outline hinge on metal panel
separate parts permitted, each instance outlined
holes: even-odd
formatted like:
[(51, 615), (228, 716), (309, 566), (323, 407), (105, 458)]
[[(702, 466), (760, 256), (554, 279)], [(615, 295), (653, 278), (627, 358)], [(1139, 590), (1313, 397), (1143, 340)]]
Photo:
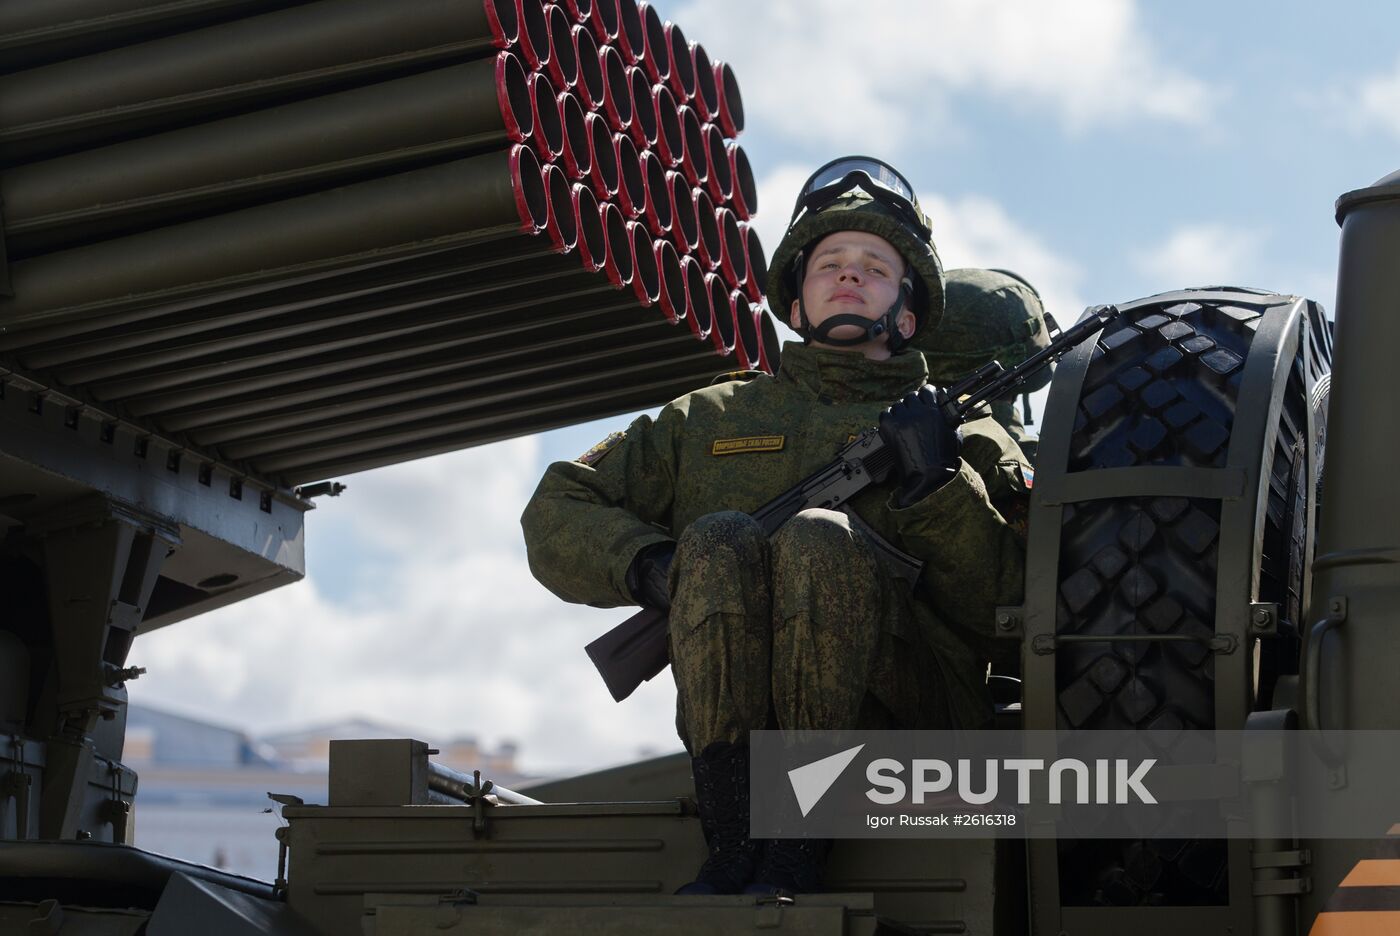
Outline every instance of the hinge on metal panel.
[(1274, 880), (1257, 881), (1253, 882), (1253, 895), (1258, 896), (1293, 896), (1311, 893), (1311, 882), (1309, 877), (1300, 877)]
[(128, 829), (131, 810), (131, 803), (119, 798), (104, 800), (101, 809), (101, 815), (103, 820), (112, 825), (113, 829), (113, 841), (118, 844), (126, 844), (128, 840)]
[(1309, 849), (1299, 849), (1295, 850), (1254, 852), (1251, 856), (1251, 866), (1256, 869), (1265, 868), (1273, 868), (1296, 869), (1309, 865), (1311, 861), (1311, 853)]
[(756, 901), (755, 929), (776, 929), (781, 927), (783, 907), (795, 905), (795, 901), (793, 897), (784, 893), (761, 896)]

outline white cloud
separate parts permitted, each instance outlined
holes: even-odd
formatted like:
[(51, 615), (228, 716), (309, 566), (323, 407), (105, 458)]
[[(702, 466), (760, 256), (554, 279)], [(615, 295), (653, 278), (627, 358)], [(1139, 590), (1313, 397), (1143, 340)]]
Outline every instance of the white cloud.
[[(583, 644), (630, 614), (632, 609), (601, 610), (565, 604), (537, 584), (526, 568), (518, 517), (541, 472), (537, 439), (519, 439), (379, 470), (353, 478), (350, 491), (308, 516), (309, 548), (315, 549), (318, 524), (348, 537), (343, 549), (382, 548), (385, 559), (371, 581), (358, 583), (355, 602), (331, 601), (314, 580), (293, 585), (139, 638), (131, 658), (150, 672), (132, 687), (133, 699), (260, 731), (360, 716), (424, 732), (429, 742), (470, 734), (489, 744), (508, 739), (520, 742), (523, 767), (543, 772), (597, 767), (632, 760), (640, 749), (678, 749), (673, 723), (674, 689), (669, 677), (658, 677), (623, 704), (614, 703), (582, 650)], [(335, 523), (318, 513), (343, 512)]]
[(1341, 102), (1357, 125), (1366, 129), (1378, 129), (1400, 140), (1400, 60), (1389, 72), (1372, 75), (1360, 81), (1351, 93), (1343, 95)]
[(976, 267), (993, 267), (1013, 270), (1034, 284), (1048, 310), (1065, 326), (1076, 320), (1086, 304), (1079, 289), (1084, 274), (1074, 261), (1056, 252), (1044, 243), (1038, 235), (1009, 214), (998, 202), (983, 196), (973, 195), (951, 198), (935, 195), (920, 200), (934, 227), (934, 236), (945, 268)]
[(715, 52), (734, 64), (751, 122), (792, 139), (859, 151), (890, 152), (911, 141), (944, 140), (957, 129), (949, 111), (956, 95), (977, 94), (1008, 100), (1021, 112), (1049, 113), (1071, 132), (1106, 123), (1146, 119), (1197, 125), (1208, 118), (1216, 93), (1202, 81), (1163, 62), (1130, 0), (910, 0), (868, 3), (857, 12), (844, 0), (756, 4), (742, 0), (692, 0), (679, 6), (673, 18), (704, 42), (706, 22), (744, 24), (715, 41)]
[(1130, 258), (1135, 269), (1149, 279), (1146, 285), (1150, 292), (1194, 286), (1221, 285), (1252, 285), (1254, 278), (1260, 276), (1260, 249), (1265, 240), (1264, 232), (1232, 225), (1208, 222), (1182, 226), (1173, 231), (1160, 244), (1130, 252)]

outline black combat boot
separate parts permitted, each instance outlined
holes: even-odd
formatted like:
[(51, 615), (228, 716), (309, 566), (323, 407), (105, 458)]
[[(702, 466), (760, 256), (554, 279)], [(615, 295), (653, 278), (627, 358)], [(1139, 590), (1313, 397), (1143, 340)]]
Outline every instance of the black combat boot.
[(692, 759), (700, 823), (710, 853), (694, 880), (677, 890), (678, 895), (738, 894), (751, 880), (758, 857), (757, 844), (749, 838), (749, 753), (747, 745), (716, 741)]
[(826, 859), (831, 846), (830, 839), (774, 839), (763, 842), (762, 860), (753, 877), (754, 883), (745, 888), (745, 893), (771, 895), (781, 891), (796, 894), (821, 892)]

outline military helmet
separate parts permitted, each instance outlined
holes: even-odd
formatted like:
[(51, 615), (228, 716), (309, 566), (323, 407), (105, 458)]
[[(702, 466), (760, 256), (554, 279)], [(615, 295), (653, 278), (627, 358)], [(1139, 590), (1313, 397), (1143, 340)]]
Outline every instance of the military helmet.
[[(837, 231), (852, 230), (875, 234), (892, 244), (908, 264), (907, 283), (896, 306), (875, 323), (853, 314), (833, 316), (823, 323), (823, 330), (844, 324), (867, 325), (867, 335), (844, 340), (818, 335), (819, 339), (834, 344), (857, 344), (888, 332), (892, 351), (906, 343), (893, 326), (894, 316), (906, 299), (916, 318), (915, 335), (941, 317), (945, 303), (942, 267), (932, 241), (930, 227), (907, 180), (889, 165), (869, 157), (852, 156), (836, 159), (817, 170), (802, 187), (788, 229), (772, 256), (768, 286), (769, 307), (785, 318), (794, 300), (800, 299), (806, 252), (820, 240)], [(800, 333), (805, 340), (812, 336), (803, 311)]]
[[(933, 327), (924, 330), (912, 343), (927, 358), (931, 382), (945, 386), (995, 359), (1009, 369), (1048, 345), (1050, 340), (1046, 314), (1038, 292), (1023, 278), (1007, 270), (966, 268), (950, 270), (945, 274), (946, 306), (940, 321)], [(1031, 391), (1047, 385), (1052, 375), (1052, 368), (1047, 367), (1032, 375), (1024, 390)]]

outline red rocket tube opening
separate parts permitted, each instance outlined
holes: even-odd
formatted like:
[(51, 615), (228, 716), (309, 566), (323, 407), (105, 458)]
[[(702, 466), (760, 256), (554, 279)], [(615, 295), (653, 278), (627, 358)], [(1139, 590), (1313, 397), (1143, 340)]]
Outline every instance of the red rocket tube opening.
[(611, 284), (618, 288), (624, 288), (630, 284), (634, 273), (635, 266), (632, 255), (631, 236), (627, 222), (616, 205), (607, 202), (600, 204), (600, 214), (606, 237), (606, 256), (602, 272)]
[(657, 236), (663, 236), (668, 233), (673, 219), (673, 212), (668, 181), (666, 177), (666, 172), (657, 156), (649, 151), (644, 151), (639, 155), (647, 194), (645, 208), (642, 216), (648, 228)]
[(668, 21), (663, 28), (669, 50), (671, 62), (671, 71), (668, 84), (679, 98), (687, 102), (695, 96), (697, 87), (695, 64), (690, 44), (680, 26)]
[(572, 28), (571, 33), (575, 46), (575, 55), (578, 65), (579, 75), (575, 90), (587, 110), (601, 109), (606, 91), (605, 81), (596, 41), (586, 27), (577, 25)]
[(531, 88), (527, 75), (518, 57), (509, 52), (499, 52), (496, 57), (494, 78), (498, 104), (505, 126), (508, 138), (513, 143), (523, 143), (528, 140), (534, 128), (534, 121)]
[(710, 338), (716, 352), (721, 355), (726, 355), (733, 350), (735, 342), (734, 321), (729, 301), (729, 290), (722, 278), (715, 274), (705, 274), (706, 287), (709, 293), (712, 312), (712, 326)]
[(639, 62), (647, 71), (653, 82), (665, 83), (669, 81), (671, 69), (670, 50), (663, 22), (656, 9), (646, 2), (640, 2), (638, 8), (645, 31), (645, 50), (639, 57)]
[(644, 307), (649, 307), (660, 298), (660, 273), (651, 236), (643, 224), (633, 221), (627, 223), (632, 245), (634, 272), (632, 280), (633, 293), (639, 303)]
[(636, 0), (619, 0), (620, 25), (616, 42), (618, 49), (628, 65), (636, 64), (645, 52), (646, 37), (644, 24)]
[(745, 245), (744, 251), (747, 268), (747, 276), (743, 288), (754, 303), (761, 303), (766, 295), (768, 272), (767, 260), (756, 229), (746, 222), (741, 222), (739, 226)]
[(577, 95), (561, 91), (557, 97), (563, 129), (563, 145), (560, 160), (567, 174), (572, 180), (583, 179), (589, 175), (593, 160), (586, 115)]
[(547, 10), (550, 39), (549, 59), (546, 69), (551, 79), (561, 91), (572, 88), (578, 82), (579, 72), (579, 65), (576, 54), (576, 48), (571, 31), (574, 25), (563, 8), (557, 5), (550, 5)]
[(652, 96), (651, 85), (643, 69), (635, 66), (628, 69), (629, 86), (632, 102), (632, 121), (628, 131), (639, 147), (650, 147), (656, 144), (658, 128), (656, 106)]
[(654, 243), (653, 248), (659, 271), (659, 305), (670, 324), (676, 324), (687, 316), (685, 278), (680, 255), (669, 241), (657, 239)]
[(499, 49), (505, 49), (518, 41), (520, 21), (520, 0), (485, 0), (484, 9), (493, 39), (493, 45)]
[(551, 164), (543, 167), (543, 179), (548, 194), (549, 212), (549, 221), (543, 233), (549, 240), (554, 250), (559, 253), (566, 253), (576, 247), (579, 231), (572, 198), (571, 184), (562, 169)]
[(734, 142), (730, 142), (725, 146), (728, 152), (731, 175), (731, 207), (742, 220), (748, 221), (757, 211), (757, 190), (755, 177), (747, 155), (742, 146)]
[(593, 5), (592, 0), (562, 0), (562, 4), (566, 10), (575, 22), (581, 24), (586, 23), (591, 15)]
[(596, 39), (600, 42), (606, 43), (614, 41), (618, 36), (620, 24), (620, 13), (618, 0), (594, 0), (588, 23)]
[(709, 157), (704, 127), (700, 122), (698, 114), (692, 107), (683, 104), (677, 112), (682, 126), (685, 143), (684, 150), (684, 158), (681, 164), (681, 170), (693, 185), (702, 186), (706, 185), (710, 174)]
[(585, 115), (584, 121), (587, 129), (591, 161), (587, 181), (599, 199), (607, 199), (617, 192), (619, 181), (618, 163), (611, 132), (605, 120), (597, 112)]
[(510, 178), (522, 232), (532, 235), (542, 233), (549, 221), (549, 208), (548, 193), (540, 163), (534, 152), (524, 145), (517, 144), (510, 147), (508, 161)]
[(684, 157), (685, 139), (677, 103), (674, 96), (667, 86), (658, 84), (653, 87), (652, 92), (654, 107), (657, 114), (658, 124), (656, 151), (666, 166), (671, 169), (679, 166)]
[(725, 202), (731, 198), (733, 190), (733, 179), (727, 150), (722, 132), (715, 124), (706, 125), (704, 132), (709, 171), (706, 183), (708, 190), (717, 203)]
[(756, 367), (759, 359), (759, 340), (758, 327), (754, 313), (744, 292), (736, 289), (730, 292), (729, 300), (735, 325), (736, 341), (736, 353), (743, 368)]
[(695, 206), (690, 185), (682, 174), (672, 171), (667, 173), (673, 212), (673, 219), (670, 231), (672, 240), (680, 251), (688, 253), (696, 249), (699, 240), (698, 219), (695, 212)]
[(722, 247), (720, 267), (718, 271), (724, 279), (735, 287), (742, 287), (747, 278), (748, 271), (744, 239), (739, 229), (737, 218), (732, 211), (724, 207), (717, 209), (716, 215), (722, 238)]
[(552, 160), (560, 155), (563, 147), (564, 132), (554, 88), (545, 75), (537, 73), (529, 75), (531, 89), (534, 130), (532, 137), (535, 146), (546, 159)]
[(616, 193), (618, 205), (629, 219), (634, 219), (643, 214), (646, 208), (647, 197), (645, 176), (637, 147), (630, 137), (621, 133), (614, 133), (612, 137), (614, 146), (614, 153), (619, 167), (619, 182)]
[(574, 209), (578, 232), (577, 251), (581, 266), (590, 272), (597, 272), (604, 268), (607, 258), (607, 237), (598, 201), (589, 188), (581, 183), (574, 183), (571, 187), (571, 198)]
[(731, 137), (739, 136), (744, 126), (744, 112), (742, 98), (737, 81), (732, 69), (727, 63), (718, 62), (714, 64), (714, 72), (719, 92), (718, 124), (725, 135)]
[(696, 215), (699, 235), (695, 254), (706, 272), (712, 271), (718, 267), (722, 254), (722, 238), (713, 201), (704, 189), (694, 189), (692, 195), (692, 201)]
[(684, 256), (681, 261), (684, 275), (688, 314), (687, 320), (693, 333), (697, 339), (704, 340), (708, 339), (712, 326), (713, 317), (709, 289), (705, 277), (705, 273), (698, 262), (692, 256)]
[(604, 77), (604, 92), (602, 110), (614, 130), (627, 132), (632, 120), (632, 103), (629, 78), (626, 66), (616, 48), (609, 46), (602, 46), (599, 51), (600, 61)]
[(520, 6), (522, 27), (518, 39), (518, 50), (529, 68), (538, 71), (545, 69), (549, 63), (550, 28), (545, 7), (537, 0), (524, 0)]
[(694, 41), (691, 45), (691, 53), (696, 79), (696, 91), (691, 103), (703, 121), (708, 122), (716, 118), (719, 106), (719, 91), (713, 65), (704, 46)]

